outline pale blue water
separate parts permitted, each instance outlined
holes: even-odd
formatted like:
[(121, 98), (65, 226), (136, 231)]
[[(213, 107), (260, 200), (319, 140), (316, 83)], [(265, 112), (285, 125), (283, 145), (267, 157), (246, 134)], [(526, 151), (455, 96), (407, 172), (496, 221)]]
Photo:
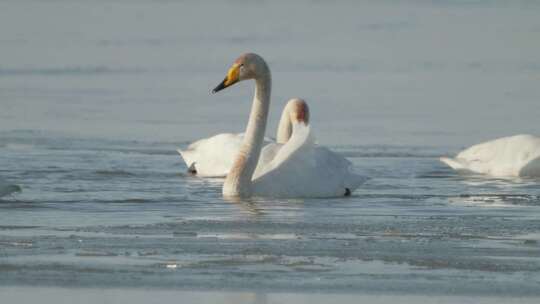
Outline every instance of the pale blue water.
[[(144, 287), (181, 289), (414, 294), (538, 296), (540, 284), (540, 183), (536, 180), (501, 180), (455, 174), (436, 159), (442, 155), (452, 155), (467, 145), (500, 136), (522, 133), (539, 134), (540, 94), (540, 7), (536, 2), (476, 1), (392, 2), (388, 1), (324, 3), (313, 0), (299, 3), (230, 1), (222, 3), (121, 1), (109, 2), (38, 1), (8, 1), (0, 3), (0, 176), (22, 187), (22, 192), (0, 200), (0, 285), (91, 287)], [(199, 179), (184, 174), (186, 168), (174, 150), (199, 138), (221, 132), (241, 131), (247, 119), (253, 84), (242, 84), (216, 95), (209, 94), (240, 52), (256, 51), (267, 59), (273, 72), (274, 86), (270, 131), (275, 129), (280, 110), (288, 97), (304, 97), (311, 104), (313, 129), (320, 143), (348, 157), (370, 180), (349, 198), (306, 200), (257, 200), (233, 203), (221, 199), (221, 179)]]

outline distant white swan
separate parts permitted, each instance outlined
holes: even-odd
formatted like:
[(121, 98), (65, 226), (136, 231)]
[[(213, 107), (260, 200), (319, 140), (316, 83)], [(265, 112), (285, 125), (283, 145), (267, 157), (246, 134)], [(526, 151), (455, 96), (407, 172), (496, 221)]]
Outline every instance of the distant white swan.
[(8, 195), (12, 193), (21, 191), (21, 188), (18, 186), (13, 184), (9, 184), (9, 183), (1, 179), (0, 180), (0, 197), (2, 197)]
[[(208, 138), (201, 139), (191, 144), (184, 150), (179, 149), (177, 150), (188, 168), (188, 172), (201, 177), (225, 177), (229, 171), (242, 144), (244, 133), (221, 133)], [(261, 163), (265, 160), (271, 160), (284, 143), (288, 140), (292, 132), (292, 124), (301, 111), (306, 115), (305, 120), (307, 123), (309, 119), (309, 111), (305, 102), (299, 99), (290, 99), (284, 108), (279, 124), (275, 143), (266, 137), (264, 141), (265, 145), (260, 162)]]
[(466, 171), (498, 177), (540, 177), (540, 138), (530, 135), (516, 135), (513, 136), (501, 138), (475, 145), (466, 149), (461, 152), (454, 158), (448, 158), (442, 157), (440, 160), (455, 170)]
[(350, 171), (350, 162), (341, 157), (335, 158), (336, 155), (328, 150), (326, 152), (316, 149), (310, 135), (310, 129), (302, 117), (298, 117), (298, 123), (293, 123), (291, 137), (279, 150), (272, 160), (256, 171), (263, 144), (270, 102), (271, 82), (270, 71), (265, 61), (256, 54), (249, 53), (240, 56), (229, 70), (224, 80), (212, 92), (217, 92), (242, 80), (254, 79), (256, 84), (255, 94), (249, 119), (241, 147), (236, 156), (232, 167), (225, 180), (223, 187), (223, 195), (227, 197), (247, 197), (254, 196), (277, 197), (333, 197), (349, 195), (364, 182), (365, 178)]

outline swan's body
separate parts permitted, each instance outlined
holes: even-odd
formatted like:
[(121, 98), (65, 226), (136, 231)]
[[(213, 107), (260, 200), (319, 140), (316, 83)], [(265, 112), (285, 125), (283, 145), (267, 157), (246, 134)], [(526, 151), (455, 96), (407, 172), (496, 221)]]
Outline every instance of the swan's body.
[[(244, 138), (244, 133), (222, 133), (211, 137), (199, 140), (191, 144), (184, 150), (177, 150), (186, 164), (190, 173), (203, 177), (225, 177), (228, 173), (241, 146)], [(290, 137), (292, 132), (292, 127), (291, 116), (295, 115), (298, 108), (298, 99), (291, 99), (284, 108), (280, 121), (275, 142), (265, 137), (264, 143), (265, 147), (262, 153), (260, 162), (267, 162), (273, 158), (282, 146)]]
[(262, 168), (258, 167), (253, 176), (252, 190), (255, 195), (269, 197), (331, 197), (348, 196), (367, 179), (351, 172), (352, 163), (338, 154), (328, 149), (315, 144), (310, 134), (310, 127), (302, 123), (293, 124), (293, 130), (291, 138), (278, 152), (272, 161), (264, 164)]
[(306, 113), (300, 112), (295, 116), (295, 120), (292, 124), (290, 139), (279, 149), (271, 161), (258, 166), (261, 155), (269, 108), (271, 85), (271, 78), (269, 69), (265, 61), (259, 56), (255, 54), (244, 54), (236, 60), (222, 83), (215, 88), (214, 92), (219, 91), (241, 80), (254, 79), (256, 84), (252, 107), (242, 144), (236, 156), (232, 167), (224, 182), (223, 189), (223, 196), (230, 197), (267, 196), (276, 197), (331, 197), (348, 195), (366, 179), (360, 176), (350, 172), (350, 162), (325, 149), (317, 150), (311, 139), (309, 127), (306, 123)]
[(15, 192), (19, 192), (21, 190), (19, 186), (13, 184), (9, 184), (9, 183), (1, 179), (0, 180), (0, 198), (4, 196), (6, 196)]
[(191, 144), (184, 150), (177, 150), (188, 168), (189, 173), (203, 177), (225, 177), (229, 171), (234, 161), (234, 157), (238, 151), (243, 141), (243, 133), (222, 133), (208, 138), (201, 139)]
[(441, 158), (440, 160), (455, 170), (466, 171), (500, 177), (540, 177), (540, 138), (530, 135), (516, 135), (497, 139), (472, 146), (462, 151), (454, 158)]

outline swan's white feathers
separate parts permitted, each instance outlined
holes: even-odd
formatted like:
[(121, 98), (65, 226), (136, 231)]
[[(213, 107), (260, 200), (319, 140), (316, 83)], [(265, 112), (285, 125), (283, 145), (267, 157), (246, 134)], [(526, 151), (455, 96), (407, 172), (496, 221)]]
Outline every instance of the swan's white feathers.
[(261, 171), (265, 169), (266, 165), (272, 161), (276, 156), (280, 150), (283, 146), (283, 144), (275, 143), (276, 142), (272, 142), (265, 145), (261, 151), (261, 152), (257, 166), (255, 170), (254, 175), (255, 176), (259, 175)]
[[(310, 128), (302, 123), (294, 123), (292, 136), (286, 144), (281, 144), (270, 142), (262, 149), (258, 164), (254, 174), (254, 195), (260, 195), (278, 197), (324, 197), (341, 196), (345, 194), (347, 187), (351, 192), (367, 180), (363, 177), (350, 172), (351, 162), (338, 154), (324, 147), (316, 145), (311, 135)], [(178, 150), (188, 167), (194, 165), (198, 176), (207, 177), (224, 177), (228, 173), (241, 146), (243, 138), (243, 134), (224, 133), (194, 142), (184, 150)]]
[[(310, 137), (310, 127), (303, 124), (294, 124), (292, 135), (290, 138), (279, 150), (269, 163), (267, 163), (260, 169), (259, 174), (254, 174), (253, 180), (257, 179), (259, 176), (264, 175), (273, 170), (277, 170), (281, 167), (283, 167), (295, 161), (297, 157), (299, 161), (304, 161), (307, 165), (311, 165), (308, 160), (312, 162), (315, 161), (307, 154), (311, 153), (311, 149), (307, 149), (311, 146), (313, 146), (313, 142)], [(303, 152), (306, 157), (298, 157), (298, 155), (302, 155)]]
[(500, 177), (514, 177), (518, 176), (525, 177), (540, 177), (540, 138), (530, 135), (514, 135), (516, 136), (505, 137), (482, 143), (472, 146), (462, 151), (454, 158), (441, 158), (442, 161), (455, 170), (460, 170)]
[[(295, 115), (290, 115), (289, 119), (293, 126), (291, 137), (280, 147), (266, 149), (271, 156), (262, 155), (264, 146), (263, 142), (269, 110), (271, 87), (271, 74), (268, 66), (262, 57), (253, 53), (247, 53), (240, 56), (234, 63), (232, 70), (237, 66), (243, 67), (235, 77), (229, 73), (223, 82), (217, 86), (214, 92), (219, 91), (241, 80), (255, 80), (255, 91), (244, 139), (241, 148), (235, 157), (234, 164), (226, 177), (222, 190), (224, 197), (244, 197), (255, 196), (300, 198), (305, 197), (332, 197), (350, 195), (365, 179), (348, 171), (351, 164), (346, 161), (334, 159), (343, 157), (329, 151), (317, 148), (310, 136), (310, 130), (307, 124), (309, 120), (309, 111), (306, 102), (298, 98), (291, 104), (296, 111)], [(278, 127), (278, 134), (289, 134), (287, 128), (281, 133)]]
[[(243, 142), (244, 133), (222, 133), (208, 138), (202, 139), (192, 143), (184, 150), (178, 149), (177, 151), (181, 156), (187, 167), (196, 170), (196, 175), (202, 177), (225, 177), (232, 166), (235, 158)], [(259, 163), (265, 163), (270, 161), (282, 145), (272, 142), (270, 138), (265, 138), (266, 145), (262, 151)]]
[(261, 171), (254, 175), (252, 192), (255, 196), (286, 197), (331, 197), (342, 196), (347, 193), (347, 189), (351, 192), (360, 186), (366, 179), (350, 171), (351, 163), (341, 156), (325, 148), (316, 146), (310, 134), (310, 127), (303, 124), (295, 124), (293, 128), (292, 137), (279, 151), (271, 162), (266, 165)]
[(197, 173), (197, 175), (205, 177), (225, 177), (231, 167), (235, 157), (242, 143), (243, 138), (243, 134), (223, 133), (211, 137), (199, 140), (191, 144), (184, 150), (176, 150), (179, 152), (188, 168), (194, 166)]

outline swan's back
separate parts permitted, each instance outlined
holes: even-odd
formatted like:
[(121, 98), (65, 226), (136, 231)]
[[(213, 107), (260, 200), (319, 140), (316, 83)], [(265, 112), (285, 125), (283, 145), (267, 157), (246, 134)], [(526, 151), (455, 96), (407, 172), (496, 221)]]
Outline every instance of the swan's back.
[[(177, 151), (183, 159), (190, 172), (201, 177), (226, 177), (243, 142), (244, 133), (223, 133), (208, 138), (202, 139), (192, 143), (184, 150), (178, 149)], [(270, 139), (265, 138), (264, 142), (266, 145), (263, 149), (259, 163), (268, 163), (274, 157), (282, 144), (273, 143)]]
[(274, 159), (261, 170), (255, 174), (253, 181), (253, 193), (257, 196), (284, 197), (332, 197), (348, 195), (362, 184), (367, 179), (351, 172), (351, 164), (348, 160), (326, 148), (315, 145), (310, 135), (310, 127), (303, 124), (295, 124), (293, 134), (289, 141), (280, 149)]
[(178, 151), (189, 169), (200, 176), (207, 177), (221, 177), (226, 176), (243, 141), (243, 134), (223, 133), (211, 137), (199, 140), (189, 145), (187, 149)]
[(540, 176), (540, 138), (530, 135), (516, 135), (497, 139), (472, 146), (459, 153), (454, 159), (442, 158), (441, 160), (446, 163), (451, 167), (458, 170), (465, 170), (495, 176)]

